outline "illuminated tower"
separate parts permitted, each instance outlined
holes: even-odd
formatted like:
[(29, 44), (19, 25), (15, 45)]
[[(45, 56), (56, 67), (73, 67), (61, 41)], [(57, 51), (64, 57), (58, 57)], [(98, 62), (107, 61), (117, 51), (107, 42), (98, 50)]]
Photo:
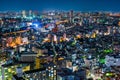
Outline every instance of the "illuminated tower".
[(69, 14), (70, 20), (71, 23), (73, 18), (74, 13), (72, 9)]
[(53, 37), (53, 42), (57, 43), (57, 36), (55, 34)]
[(22, 17), (25, 18), (26, 16), (26, 11), (24, 9), (22, 12)]

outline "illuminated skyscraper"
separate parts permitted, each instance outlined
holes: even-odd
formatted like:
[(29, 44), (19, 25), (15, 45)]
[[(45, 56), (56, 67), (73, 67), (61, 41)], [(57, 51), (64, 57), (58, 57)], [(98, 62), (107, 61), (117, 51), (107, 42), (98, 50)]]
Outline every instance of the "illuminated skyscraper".
[(26, 16), (26, 11), (24, 9), (22, 12), (22, 17), (25, 18)]
[(73, 18), (74, 12), (72, 9), (69, 14), (70, 18), (70, 21), (71, 23)]

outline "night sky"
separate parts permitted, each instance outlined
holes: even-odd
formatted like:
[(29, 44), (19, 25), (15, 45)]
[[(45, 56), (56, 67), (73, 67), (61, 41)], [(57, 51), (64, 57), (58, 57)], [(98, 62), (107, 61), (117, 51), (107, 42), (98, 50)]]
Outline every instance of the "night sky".
[(84, 11), (109, 11), (120, 12), (120, 0), (0, 0), (0, 11), (13, 10), (13, 11), (26, 10), (37, 10), (41, 11), (46, 10), (51, 10), (55, 9), (56, 10), (69, 10)]

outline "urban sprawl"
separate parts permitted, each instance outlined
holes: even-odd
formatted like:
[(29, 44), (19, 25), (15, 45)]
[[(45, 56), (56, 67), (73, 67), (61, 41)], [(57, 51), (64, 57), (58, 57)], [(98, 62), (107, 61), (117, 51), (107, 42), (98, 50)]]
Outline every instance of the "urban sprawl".
[(71, 10), (69, 11), (59, 11), (55, 10), (47, 11), (41, 11), (43, 12), (29, 10), (29, 11), (24, 10), (17, 12), (12, 11), (8, 11), (0, 12), (0, 80), (120, 80), (120, 13), (106, 12), (80, 12)]

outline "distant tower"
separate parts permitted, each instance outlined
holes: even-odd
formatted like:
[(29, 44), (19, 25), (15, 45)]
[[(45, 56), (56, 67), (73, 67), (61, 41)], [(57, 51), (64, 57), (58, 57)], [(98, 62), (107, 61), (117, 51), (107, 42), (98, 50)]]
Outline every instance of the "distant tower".
[(29, 10), (29, 16), (32, 16), (32, 10)]
[(53, 37), (53, 40), (56, 44), (57, 42), (57, 36), (55, 34)]
[(73, 18), (74, 12), (72, 9), (69, 14), (70, 18), (70, 21), (71, 23)]
[(26, 16), (26, 11), (24, 9), (22, 12), (22, 17), (25, 18)]

